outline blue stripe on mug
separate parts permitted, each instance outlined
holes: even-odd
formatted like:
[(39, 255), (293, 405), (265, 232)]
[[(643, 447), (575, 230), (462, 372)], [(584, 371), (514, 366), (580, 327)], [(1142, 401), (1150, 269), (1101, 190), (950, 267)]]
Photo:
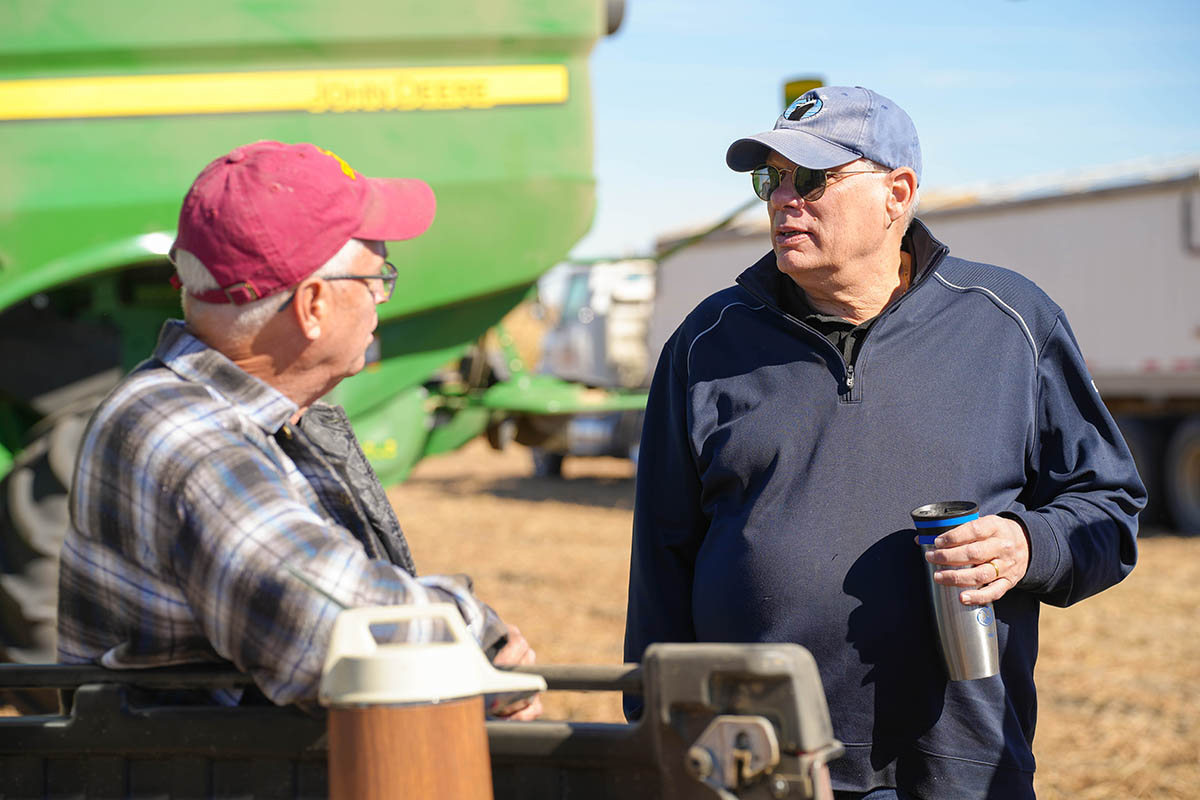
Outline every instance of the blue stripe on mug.
[(951, 528), (975, 520), (979, 518), (979, 514), (976, 512), (966, 515), (947, 519), (935, 520), (920, 520), (914, 522), (916, 529), (929, 528)]

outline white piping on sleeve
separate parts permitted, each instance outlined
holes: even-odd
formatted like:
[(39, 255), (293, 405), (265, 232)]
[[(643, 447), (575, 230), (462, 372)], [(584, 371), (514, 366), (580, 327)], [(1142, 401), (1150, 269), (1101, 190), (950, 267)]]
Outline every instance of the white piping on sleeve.
[(688, 375), (690, 376), (690, 360), (693, 348), (700, 338), (717, 327), (721, 322), (726, 311), (735, 306), (744, 306), (754, 311), (765, 309), (765, 304), (761, 304), (757, 306), (751, 306), (745, 302), (737, 301), (729, 304), (722, 308), (715, 322), (696, 336), (690, 344), (688, 350), (686, 358), (686, 363)]
[(1040, 357), (1036, 342), (1022, 315), (1005, 302), (991, 290), (982, 286), (960, 286), (952, 283), (943, 277), (939, 272), (935, 272), (934, 277), (940, 282), (950, 288), (961, 291), (976, 291), (984, 294), (1009, 313), (1012, 317), (1016, 319), (1030, 344), (1035, 358), (1035, 369), (1037, 368)]

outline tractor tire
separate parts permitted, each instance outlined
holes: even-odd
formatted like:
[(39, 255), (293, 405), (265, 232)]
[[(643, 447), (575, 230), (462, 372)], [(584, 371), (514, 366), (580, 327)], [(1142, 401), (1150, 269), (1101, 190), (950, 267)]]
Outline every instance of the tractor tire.
[(562, 478), (564, 455), (559, 453), (555, 453), (535, 447), (530, 449), (533, 465), (533, 475), (540, 478)]
[[(56, 659), (56, 632), (59, 554), (70, 524), (67, 495), (72, 481), (75, 458), (91, 408), (67, 410), (41, 423), (35, 431), (36, 437), (18, 455), (9, 473), (0, 482), (0, 660), (19, 663), (53, 663)], [(57, 692), (50, 690), (0, 692), (0, 704), (12, 704), (25, 713), (49, 713), (58, 710)]]
[(1200, 415), (1183, 419), (1172, 433), (1167, 448), (1165, 462), (1166, 501), (1177, 532), (1186, 535), (1200, 535)]
[(507, 418), (496, 422), (490, 423), (485, 430), (485, 437), (489, 444), (494, 450), (501, 451), (505, 450), (516, 438), (517, 424), (513, 419)]

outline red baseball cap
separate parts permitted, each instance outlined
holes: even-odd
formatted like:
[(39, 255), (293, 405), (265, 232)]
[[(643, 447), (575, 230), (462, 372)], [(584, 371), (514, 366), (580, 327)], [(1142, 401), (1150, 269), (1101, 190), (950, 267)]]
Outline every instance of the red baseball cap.
[(203, 302), (242, 304), (294, 286), (322, 266), (352, 238), (391, 241), (413, 238), (426, 231), (434, 218), (436, 203), (432, 189), (423, 180), (366, 178), (333, 153), (310, 143), (286, 144), (274, 141), (262, 141), (242, 146), (211, 162), (197, 177), (183, 201), (172, 256), (177, 248), (188, 251), (203, 263), (221, 288), (190, 294)]

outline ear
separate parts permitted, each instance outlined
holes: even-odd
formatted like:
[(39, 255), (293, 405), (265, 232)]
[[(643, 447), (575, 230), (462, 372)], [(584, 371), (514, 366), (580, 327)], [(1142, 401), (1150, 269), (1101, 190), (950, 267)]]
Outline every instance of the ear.
[(914, 171), (908, 167), (902, 167), (894, 170), (889, 174), (890, 183), (886, 200), (886, 211), (888, 218), (888, 227), (904, 217), (916, 195), (917, 179)]
[(329, 323), (333, 309), (333, 299), (330, 284), (317, 278), (308, 278), (297, 285), (293, 302), (288, 309), (302, 334), (310, 341), (314, 341), (321, 336), (322, 326)]

